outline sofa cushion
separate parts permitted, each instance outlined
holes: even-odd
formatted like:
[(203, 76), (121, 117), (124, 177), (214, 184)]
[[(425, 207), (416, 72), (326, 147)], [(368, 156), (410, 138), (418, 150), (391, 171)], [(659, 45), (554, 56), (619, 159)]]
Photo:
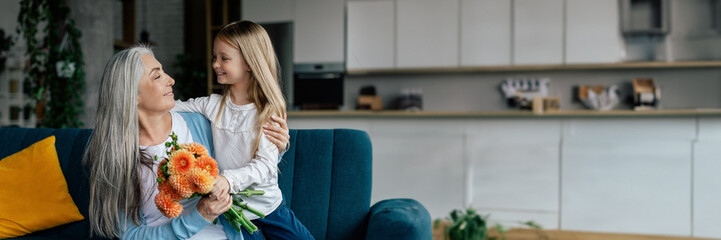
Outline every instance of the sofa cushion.
[(84, 219), (69, 194), (67, 185), (59, 164), (55, 146), (55, 136), (50, 136), (14, 154), (0, 160), (0, 182), (6, 183), (0, 190), (0, 228), (0, 238), (4, 238), (20, 236), (33, 232)]
[[(82, 165), (82, 161), (83, 155), (92, 132), (90, 129), (79, 129), (75, 128), (61, 129), (54, 129), (40, 128), (36, 129), (22, 128), (0, 128), (0, 159), (20, 151), (34, 143), (50, 136), (54, 135), (56, 139), (55, 145), (60, 165), (68, 187), (69, 192), (80, 212), (86, 219), (62, 225), (19, 237), (16, 239), (89, 239), (89, 234), (88, 212), (89, 198), (89, 185), (88, 178), (89, 174), (86, 167)], [(90, 239), (103, 239), (101, 238), (93, 237)]]

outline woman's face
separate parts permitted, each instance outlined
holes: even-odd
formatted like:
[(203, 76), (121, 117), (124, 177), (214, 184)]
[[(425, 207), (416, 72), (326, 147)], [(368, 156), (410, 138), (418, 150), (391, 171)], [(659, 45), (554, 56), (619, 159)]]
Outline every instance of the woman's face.
[(162, 66), (154, 57), (148, 54), (142, 55), (142, 60), (144, 64), (144, 69), (140, 84), (140, 90), (138, 96), (138, 110), (146, 112), (167, 112), (174, 107), (174, 96), (172, 87), (176, 81), (163, 71)]
[(213, 59), (212, 66), (217, 76), (218, 82), (221, 84), (231, 84), (246, 83), (249, 81), (251, 73), (247, 63), (242, 56), (239, 50), (227, 43), (215, 38), (213, 52)]

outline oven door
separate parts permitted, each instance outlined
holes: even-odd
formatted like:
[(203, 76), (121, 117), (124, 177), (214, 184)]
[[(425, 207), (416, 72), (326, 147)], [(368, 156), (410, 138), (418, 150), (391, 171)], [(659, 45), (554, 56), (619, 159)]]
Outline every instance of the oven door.
[(344, 73), (296, 73), (294, 76), (294, 100), (293, 102), (296, 109), (305, 110), (317, 110), (321, 109), (326, 110), (339, 110), (343, 104), (343, 91)]
[(343, 62), (331, 62), (327, 63), (306, 63), (294, 65), (293, 102), (294, 109), (298, 110), (339, 110), (343, 106), (344, 100), (344, 81), (345, 71)]

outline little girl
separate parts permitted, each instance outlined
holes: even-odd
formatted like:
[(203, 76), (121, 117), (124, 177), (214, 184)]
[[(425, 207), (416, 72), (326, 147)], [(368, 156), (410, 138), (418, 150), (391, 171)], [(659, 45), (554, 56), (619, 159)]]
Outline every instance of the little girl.
[(215, 94), (205, 97), (190, 99), (186, 102), (177, 102), (173, 110), (180, 112), (187, 111), (198, 112), (210, 119), (214, 129), (213, 136), (216, 159), (222, 172), (211, 193), (211, 197), (219, 197), (229, 193), (233, 194), (246, 189), (263, 190), (266, 194), (247, 197), (241, 196), (244, 202), (266, 215), (265, 219), (248, 212), (244, 212), (260, 230), (251, 236), (246, 230), (242, 231), (246, 239), (252, 239), (261, 233), (270, 239), (313, 239), (310, 233), (298, 220), (290, 209), (285, 206), (278, 184), (278, 169), (279, 149), (265, 136), (266, 130), (261, 131), (262, 127), (268, 125), (271, 116), (285, 116), (286, 105), (279, 86), (276, 64), (277, 60), (269, 37), (264, 29), (258, 24), (248, 21), (240, 21), (228, 24), (221, 29), (214, 40), (212, 67), (224, 89), (222, 95)]

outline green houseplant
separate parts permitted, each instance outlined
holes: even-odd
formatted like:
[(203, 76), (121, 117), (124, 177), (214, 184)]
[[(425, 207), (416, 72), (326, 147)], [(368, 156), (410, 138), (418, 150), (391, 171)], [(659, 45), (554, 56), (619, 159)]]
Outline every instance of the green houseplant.
[[(453, 240), (506, 240), (505, 234), (507, 229), (500, 224), (496, 224), (491, 228), (487, 227), (487, 220), (490, 216), (481, 216), (478, 211), (472, 208), (469, 208), (464, 211), (462, 210), (453, 210), (450, 214), (450, 221), (443, 231), (444, 233), (444, 239)], [(543, 231), (541, 226), (532, 221), (527, 221), (525, 222), (519, 222), (520, 225), (534, 229), (537, 237), (542, 240), (549, 240), (548, 236)], [(435, 219), (433, 228), (435, 229), (442, 228), (441, 219)], [(493, 228), (498, 232), (497, 236), (489, 236), (488, 231)]]
[[(36, 109), (39, 126), (53, 128), (76, 127), (83, 126), (78, 117), (82, 111), (83, 104), (82, 97), (85, 75), (83, 70), (84, 64), (82, 50), (79, 43), (81, 32), (75, 25), (75, 21), (69, 17), (70, 10), (63, 0), (56, 1), (50, 0), (21, 0), (17, 31), (24, 38), (26, 45), (26, 53), (29, 58), (29, 63), (26, 70), (24, 85), (26, 92), (36, 100)], [(38, 26), (44, 26), (41, 30)]]
[(446, 228), (446, 232), (450, 240), (485, 240), (488, 234), (488, 230), (486, 224), (486, 217), (483, 217), (477, 213), (475, 209), (469, 208), (464, 212), (460, 210), (455, 210), (450, 213), (452, 222), (450, 226)]

